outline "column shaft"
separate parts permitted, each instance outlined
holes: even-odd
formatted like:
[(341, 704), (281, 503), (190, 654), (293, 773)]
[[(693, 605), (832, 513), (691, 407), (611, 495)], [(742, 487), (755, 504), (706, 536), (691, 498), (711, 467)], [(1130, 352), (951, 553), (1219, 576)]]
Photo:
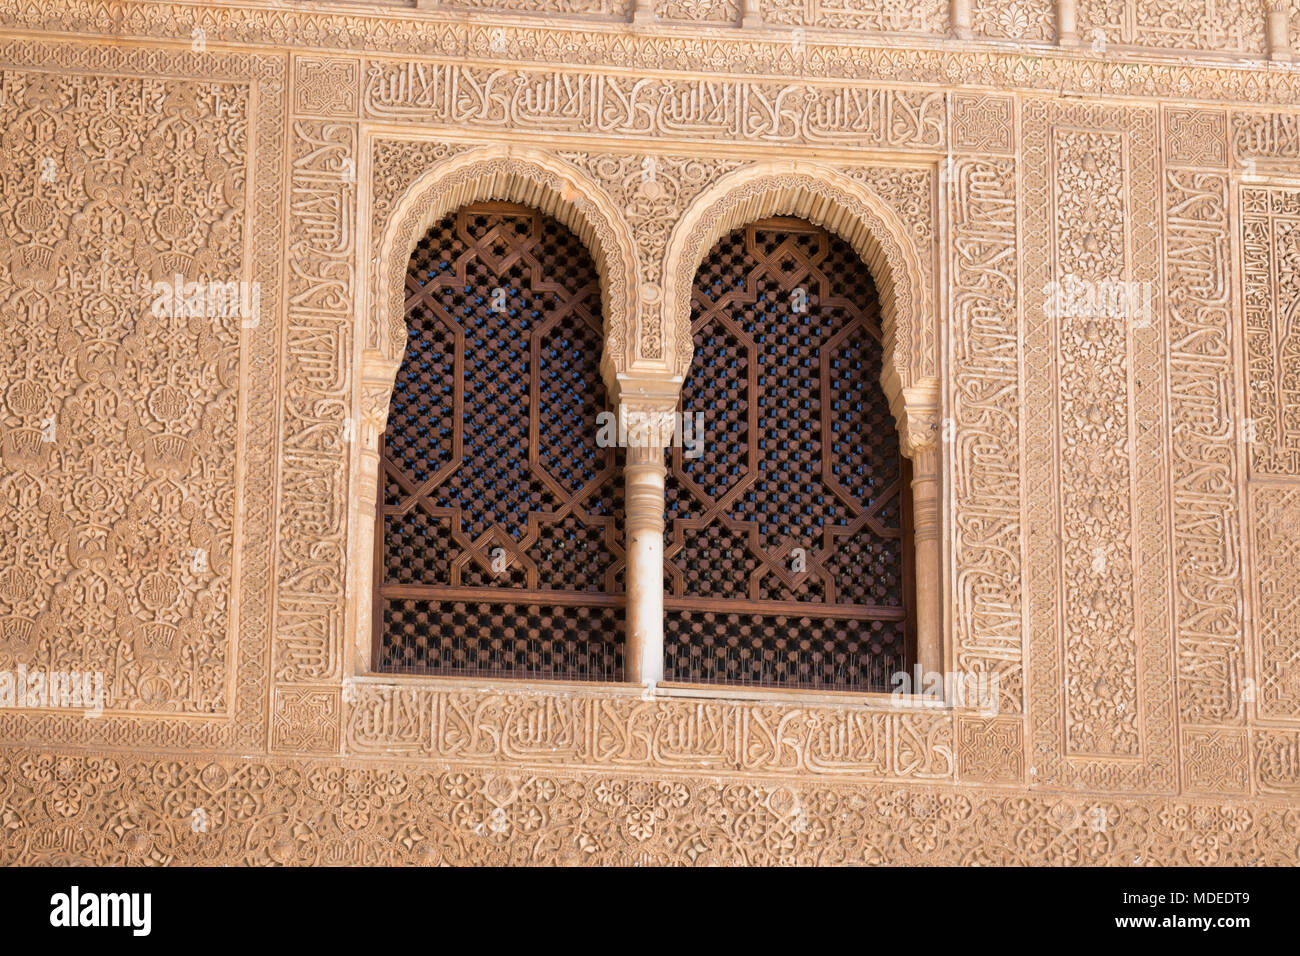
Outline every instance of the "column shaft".
[(916, 451), (912, 461), (912, 506), (916, 593), (917, 661), (923, 672), (939, 672), (942, 666), (942, 610), (939, 460), (937, 449), (932, 448)]
[(655, 442), (639, 444), (632, 441), (627, 449), (624, 469), (626, 521), (625, 527), (627, 560), (626, 583), (627, 596), (625, 662), (626, 677), (630, 682), (645, 684), (660, 682), (663, 674), (663, 539), (665, 527), (665, 468), (663, 447)]

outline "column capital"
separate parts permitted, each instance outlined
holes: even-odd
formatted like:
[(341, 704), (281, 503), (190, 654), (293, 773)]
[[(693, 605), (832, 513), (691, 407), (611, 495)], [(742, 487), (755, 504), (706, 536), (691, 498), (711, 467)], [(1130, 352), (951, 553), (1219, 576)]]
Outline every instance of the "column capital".
[(675, 377), (640, 377), (621, 373), (616, 378), (610, 391), (618, 419), (619, 435), (625, 436), (631, 462), (630, 452), (634, 446), (654, 446), (661, 449), (672, 442), (677, 422), (677, 409), (682, 381)]
[(620, 372), (607, 380), (611, 401), (615, 405), (644, 410), (675, 410), (680, 397), (683, 381), (682, 376), (628, 372)]
[(898, 423), (902, 450), (907, 458), (915, 458), (921, 453), (934, 450), (939, 440), (941, 426), (939, 384), (938, 379), (925, 379), (913, 386), (908, 386), (902, 389), (903, 409)]

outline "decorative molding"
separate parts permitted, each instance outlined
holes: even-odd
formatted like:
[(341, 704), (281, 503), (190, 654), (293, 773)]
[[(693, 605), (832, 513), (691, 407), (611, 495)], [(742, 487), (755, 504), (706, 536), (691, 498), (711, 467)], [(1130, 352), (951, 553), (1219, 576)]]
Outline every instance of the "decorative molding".
[(534, 693), (366, 683), (357, 687), (356, 701), (349, 709), (345, 746), (348, 754), (405, 756), (487, 763), (646, 770), (667, 773), (733, 772), (815, 778), (953, 780), (955, 773), (952, 719), (950, 712), (846, 704), (833, 707), (745, 701), (674, 698), (642, 699), (641, 695), (574, 691)]
[(1246, 385), (1250, 467), (1253, 477), (1300, 477), (1300, 188), (1242, 185), (1240, 193), (1242, 260), (1246, 354)]
[(1021, 447), (1023, 400), (1020, 382), (1023, 354), (1017, 307), (1020, 290), (1018, 271), (1018, 191), (1016, 165), (1011, 159), (955, 159), (946, 187), (953, 220), (949, 252), (951, 283), (950, 381), (946, 383), (951, 418), (943, 421), (940, 435), (944, 469), (950, 476), (950, 538), (951, 652), (945, 657), (954, 673), (996, 676), (1000, 712), (1021, 713), (1025, 710), (1025, 572), (1022, 509), (1025, 483)]
[[(866, 76), (884, 84), (914, 83), (946, 85), (957, 70), (967, 83), (1001, 90), (1076, 91), (1108, 95), (1171, 96), (1254, 104), (1263, 96), (1276, 105), (1300, 103), (1300, 70), (1264, 60), (1264, 17), (1239, 8), (1257, 26), (1220, 28), (1201, 0), (1183, 0), (1190, 6), (1170, 25), (1158, 25), (1170, 0), (1092, 0), (1089, 14), (1079, 13), (1083, 47), (1074, 52), (1036, 44), (1025, 50), (935, 47), (930, 39), (895, 31), (803, 34), (784, 30), (722, 30), (708, 25), (629, 32), (627, 23), (549, 18), (539, 24), (508, 16), (467, 19), (456, 11), (286, 9), (270, 0), (208, 7), (197, 18), (193, 4), (127, 0), (108, 6), (88, 0), (55, 0), (38, 6), (6, 0), (0, 6), (0, 23), (12, 31), (45, 31), (193, 43), (198, 28), (206, 42), (339, 51), (366, 51), (403, 57), (442, 57), (453, 63), (474, 60), (609, 67), (639, 72), (658, 69), (853, 80)], [(1141, 2), (1154, 26), (1128, 29), (1122, 7), (1125, 2)], [(1259, 48), (1227, 66), (1216, 46), (1231, 51), (1247, 46)], [(1199, 50), (1209, 55), (1205, 64), (1196, 63)], [(1122, 60), (1116, 56), (1115, 43), (1123, 43)], [(947, 0), (926, 0), (944, 7)]]
[(1300, 486), (1291, 484), (1284, 486), (1256, 485), (1251, 491), (1253, 537), (1255, 636), (1255, 667), (1257, 687), (1256, 713), (1261, 720), (1300, 722), (1300, 590), (1296, 585), (1297, 570), (1300, 566)]
[(1245, 643), (1241, 495), (1234, 367), (1237, 346), (1231, 305), (1230, 276), (1229, 182), (1225, 174), (1169, 169), (1165, 178), (1165, 313), (1168, 326), (1168, 370), (1172, 455), (1173, 538), (1180, 583), (1174, 601), (1178, 646), (1178, 688), (1181, 719), (1196, 725), (1240, 725), (1244, 719)]
[(547, 768), (513, 769), (289, 759), (112, 756), (17, 750), (0, 753), (0, 788), (5, 824), (0, 841), (0, 863), (8, 865), (525, 865), (1025, 865), (1296, 865), (1294, 807), (1236, 801), (1049, 794), (975, 787), (771, 781), (708, 773), (683, 776), (590, 773)]

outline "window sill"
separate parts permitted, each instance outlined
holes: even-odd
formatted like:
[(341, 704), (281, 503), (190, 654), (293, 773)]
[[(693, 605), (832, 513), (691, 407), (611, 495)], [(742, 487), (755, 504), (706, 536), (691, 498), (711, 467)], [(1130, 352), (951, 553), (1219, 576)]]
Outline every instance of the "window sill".
[(372, 673), (353, 677), (352, 681), (355, 686), (394, 686), (445, 691), (485, 692), (535, 696), (629, 698), (656, 700), (742, 701), (799, 707), (849, 707), (873, 710), (920, 710), (942, 712), (954, 710), (950, 702), (923, 699), (920, 695), (839, 691), (663, 682), (656, 685), (652, 691), (642, 686), (621, 682), (571, 681)]

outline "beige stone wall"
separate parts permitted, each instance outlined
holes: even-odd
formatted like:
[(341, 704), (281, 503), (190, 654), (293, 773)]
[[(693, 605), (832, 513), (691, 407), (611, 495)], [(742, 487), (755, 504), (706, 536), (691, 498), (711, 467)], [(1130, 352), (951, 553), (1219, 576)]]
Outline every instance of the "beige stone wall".
[[(1201, 2), (1077, 2), (1078, 46), (1056, 46), (1057, 4), (971, 2), (972, 40), (953, 39), (947, 2), (912, 30), (923, 4), (762, 0), (763, 28), (737, 24), (744, 4), (655, 3), (662, 25), (629, 26), (633, 3), (545, 4), (548, 15), (457, 9), (2, 0), (0, 33), (0, 667), (102, 672), (104, 714), (49, 707), (0, 709), (0, 859), (177, 862), (763, 862), (1300, 863), (1300, 69), (1265, 35), (1265, 5), (1211, 18)], [(869, 261), (884, 294), (892, 356), (886, 384), (910, 441), (937, 454), (942, 482), (942, 663), (947, 671), (997, 675), (997, 713), (851, 697), (367, 677), (369, 471), (386, 410), (397, 311), (390, 292), (422, 227), (441, 210), (481, 197), (533, 202), (569, 222), (592, 249), (604, 281), (607, 374), (662, 384), (690, 361), (681, 298), (711, 235), (747, 214), (800, 213), (846, 234)], [(179, 273), (257, 288), (257, 315), (157, 315), (156, 287)], [(1139, 290), (1151, 313), (1122, 320), (1053, 307), (1052, 282)]]

